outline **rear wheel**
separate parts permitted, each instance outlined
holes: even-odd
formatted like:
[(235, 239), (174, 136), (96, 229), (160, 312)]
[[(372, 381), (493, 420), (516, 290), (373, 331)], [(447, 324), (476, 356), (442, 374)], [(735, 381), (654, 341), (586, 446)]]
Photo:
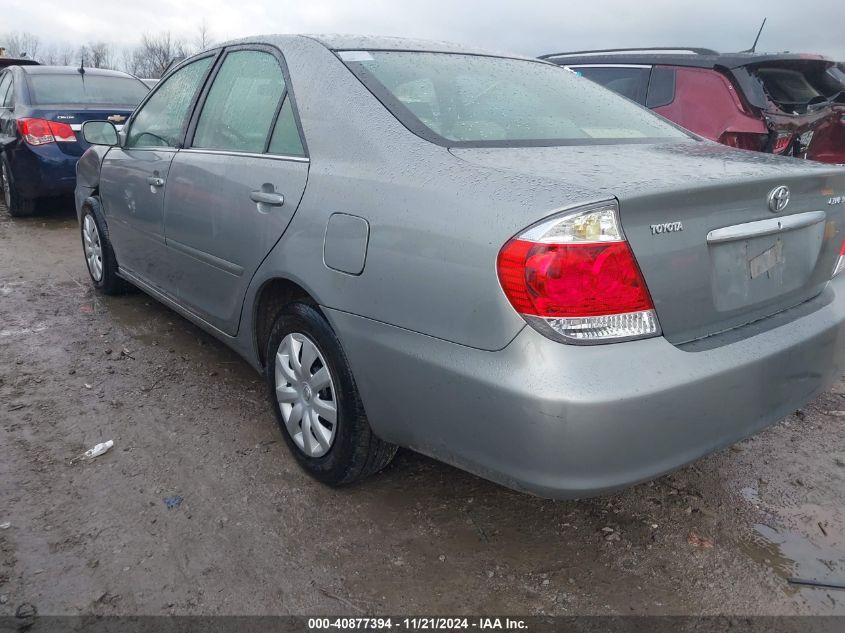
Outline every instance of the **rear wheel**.
[(10, 216), (15, 217), (24, 217), (31, 216), (35, 210), (35, 200), (24, 198), (20, 195), (16, 187), (14, 177), (9, 163), (5, 156), (0, 161), (0, 186), (2, 186), (3, 201)]
[(282, 309), (271, 331), (267, 348), (266, 377), (270, 398), (285, 440), (300, 465), (312, 476), (322, 482), (334, 486), (352, 483), (377, 472), (386, 466), (396, 453), (397, 447), (376, 437), (370, 428), (350, 367), (336, 335), (325, 318), (315, 306), (303, 303), (291, 303)]
[(113, 252), (97, 198), (90, 198), (83, 204), (81, 219), (81, 234), (83, 251), (89, 275), (95, 288), (106, 295), (124, 294), (132, 288), (130, 284), (118, 276), (116, 259)]

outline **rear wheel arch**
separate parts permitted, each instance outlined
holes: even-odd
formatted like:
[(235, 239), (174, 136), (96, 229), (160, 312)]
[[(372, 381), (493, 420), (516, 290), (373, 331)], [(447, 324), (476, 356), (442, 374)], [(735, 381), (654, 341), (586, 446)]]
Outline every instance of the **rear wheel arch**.
[(260, 362), (263, 367), (266, 362), (266, 349), (273, 326), (278, 315), (286, 305), (295, 302), (300, 302), (318, 306), (317, 302), (305, 288), (293, 281), (282, 277), (275, 277), (264, 282), (256, 295), (253, 313), (253, 339)]

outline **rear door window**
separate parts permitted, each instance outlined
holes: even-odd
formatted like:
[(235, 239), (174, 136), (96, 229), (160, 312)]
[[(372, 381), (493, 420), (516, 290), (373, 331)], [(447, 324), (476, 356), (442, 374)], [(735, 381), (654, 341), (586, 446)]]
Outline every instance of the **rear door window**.
[(572, 70), (581, 75), (636, 102), (645, 104), (651, 68), (647, 66), (571, 66)]
[(239, 50), (228, 53), (209, 91), (196, 126), (193, 147), (254, 153), (264, 153), (273, 121), (285, 91), (285, 82), (280, 64), (272, 54), (263, 51)]

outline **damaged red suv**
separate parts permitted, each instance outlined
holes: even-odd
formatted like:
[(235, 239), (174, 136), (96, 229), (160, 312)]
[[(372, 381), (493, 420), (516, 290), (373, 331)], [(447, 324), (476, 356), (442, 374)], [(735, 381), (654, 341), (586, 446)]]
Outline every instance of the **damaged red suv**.
[(694, 48), (682, 49), (650, 48), (585, 51), (545, 55), (541, 58), (568, 68), (649, 108), (701, 136), (737, 148), (801, 157), (828, 163), (845, 164), (845, 66), (818, 55), (745, 53), (722, 54), (709, 49)]

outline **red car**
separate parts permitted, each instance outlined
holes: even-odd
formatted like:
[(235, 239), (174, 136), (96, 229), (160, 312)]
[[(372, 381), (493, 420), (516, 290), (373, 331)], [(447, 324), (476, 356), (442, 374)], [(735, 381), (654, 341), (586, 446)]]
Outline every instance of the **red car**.
[(708, 49), (695, 48), (681, 49), (652, 48), (585, 51), (545, 55), (541, 58), (568, 68), (649, 108), (698, 135), (737, 148), (801, 157), (828, 163), (845, 164), (845, 67), (822, 56), (805, 54), (721, 53)]

